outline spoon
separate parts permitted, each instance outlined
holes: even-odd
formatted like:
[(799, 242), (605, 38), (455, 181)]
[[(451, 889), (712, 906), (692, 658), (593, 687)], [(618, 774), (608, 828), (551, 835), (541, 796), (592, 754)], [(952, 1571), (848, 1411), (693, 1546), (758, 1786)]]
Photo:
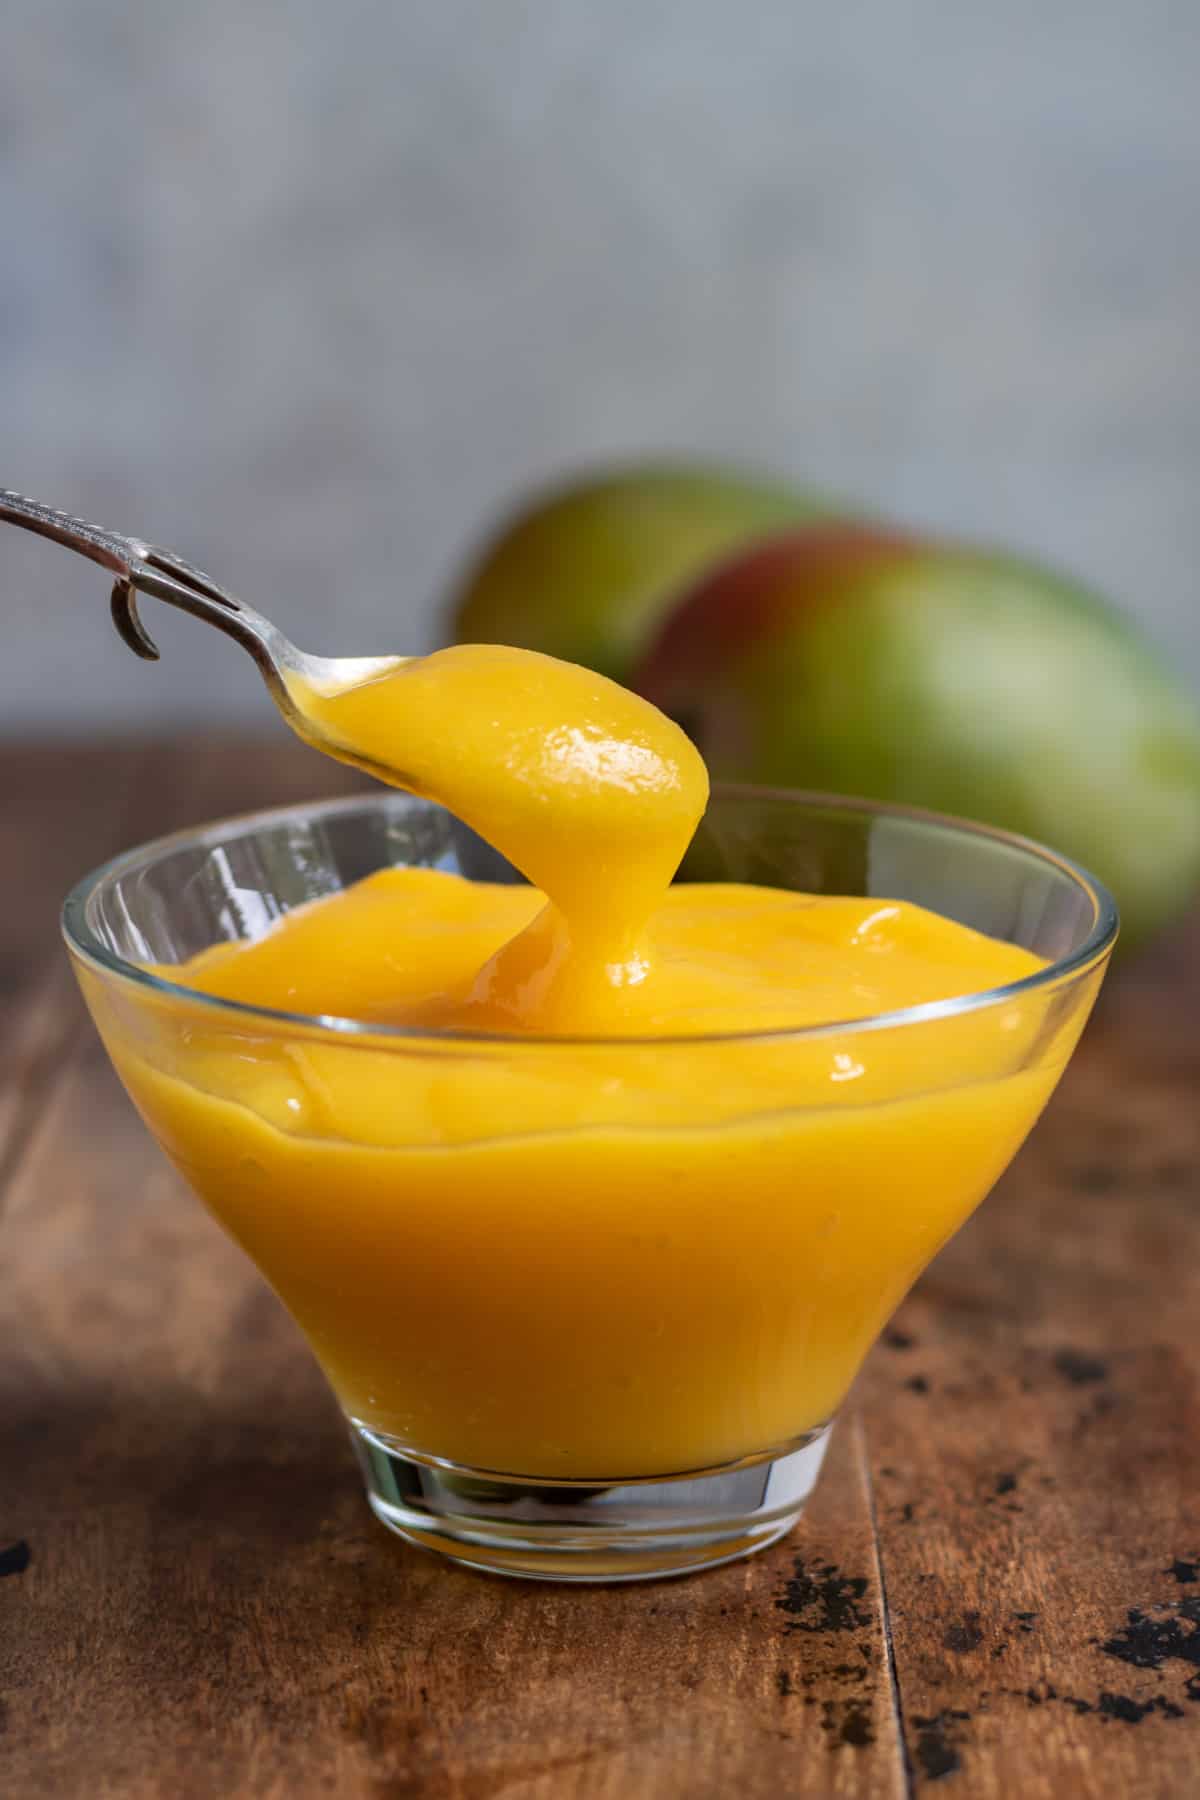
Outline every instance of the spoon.
[(391, 672), (413, 659), (397, 656), (327, 658), (302, 652), (271, 622), (179, 556), (134, 537), (107, 530), (7, 489), (0, 488), (0, 519), (44, 536), (91, 559), (115, 576), (110, 600), (114, 625), (129, 649), (146, 660), (159, 660), (159, 650), (140, 619), (135, 595), (145, 594), (175, 606), (223, 631), (252, 656), (273, 700), (292, 730), (314, 747), (378, 776), (384, 767), (329, 736), (317, 721), (299, 705), (290, 679), (297, 678), (320, 694), (333, 694)]

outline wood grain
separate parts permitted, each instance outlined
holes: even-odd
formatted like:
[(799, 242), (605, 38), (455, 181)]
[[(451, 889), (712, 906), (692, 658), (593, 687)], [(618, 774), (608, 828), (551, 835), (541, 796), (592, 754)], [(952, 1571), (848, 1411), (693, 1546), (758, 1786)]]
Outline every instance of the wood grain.
[[(1116, 982), (1063, 1091), (1002, 1188), (932, 1268), (866, 1369), (808, 1519), (789, 1541), (743, 1566), (639, 1589), (556, 1590), (471, 1576), (406, 1550), (369, 1519), (332, 1400), (275, 1299), (168, 1170), (129, 1109), (89, 1032), (42, 1058), (41, 1086), (9, 1163), (0, 1255), (0, 1791), (22, 1796), (362, 1796), (369, 1800), (684, 1800), (748, 1796), (1057, 1795), (1123, 1800), (1188, 1794), (1200, 1756), (1200, 1428), (1195, 1349), (1200, 1241), (1200, 929), (1195, 924)], [(26, 995), (48, 980), (57, 889), (113, 845), (201, 817), (353, 786), (355, 777), (299, 749), (197, 743), (92, 757), (97, 793), (121, 780), (128, 798), (105, 813), (67, 812), (74, 844), (41, 849), (10, 938), (30, 964)], [(17, 804), (0, 754), (0, 844), (14, 852), (40, 815), (37, 788), (66, 808), (73, 787), (69, 758), (23, 752)], [(22, 1075), (9, 1056), (0, 1083), (0, 1120)]]
[(80, 750), (7, 750), (0, 764), (0, 864), (8, 873), (0, 947), (0, 1183), (15, 1164), (52, 1075), (82, 1023), (83, 1014), (58, 944), (58, 907), (76, 876), (115, 850), (123, 839), (136, 773), (147, 765), (148, 750), (114, 745), (98, 763)]
[(974, 1796), (1182, 1796), (1200, 1764), (1200, 1403), (1195, 1342), (1200, 1309), (1200, 1041), (1197, 1037), (1200, 961), (1194, 929), (1154, 959), (1118, 977), (1051, 1111), (989, 1203), (937, 1261), (902, 1312), (861, 1382), (900, 1697), (916, 1785), (956, 1779)]

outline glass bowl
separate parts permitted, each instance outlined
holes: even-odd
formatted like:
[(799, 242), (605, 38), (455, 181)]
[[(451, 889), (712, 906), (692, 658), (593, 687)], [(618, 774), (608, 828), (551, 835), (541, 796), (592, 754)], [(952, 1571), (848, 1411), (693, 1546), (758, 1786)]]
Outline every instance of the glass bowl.
[(163, 1149), (268, 1280), (303, 1332), (344, 1408), (376, 1516), (407, 1539), (486, 1569), (554, 1579), (623, 1580), (681, 1572), (763, 1548), (794, 1525), (817, 1478), (831, 1422), (866, 1352), (919, 1271), (982, 1199), (1022, 1142), (1059, 1079), (1094, 1001), (1117, 932), (1116, 908), (1096, 881), (1055, 853), (998, 831), (917, 811), (838, 798), (727, 787), (716, 791), (678, 878), (910, 901), (1039, 954), (1046, 967), (1011, 985), (865, 1019), (765, 1032), (618, 1040), (408, 1030), (337, 1017), (294, 1015), (212, 998), (175, 979), (178, 965), (221, 941), (258, 937), (285, 913), (391, 865), (424, 865), (497, 881), (521, 878), (444, 809), (394, 791), (222, 821), (132, 850), (80, 882), (65, 903), (65, 936), (84, 995), (119, 1076)]

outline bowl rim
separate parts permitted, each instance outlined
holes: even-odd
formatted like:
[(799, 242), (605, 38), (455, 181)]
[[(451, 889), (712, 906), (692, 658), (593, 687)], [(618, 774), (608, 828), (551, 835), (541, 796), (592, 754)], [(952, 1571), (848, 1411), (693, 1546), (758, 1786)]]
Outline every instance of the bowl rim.
[(97, 889), (135, 866), (175, 849), (214, 847), (235, 828), (240, 834), (268, 828), (300, 815), (309, 822), (349, 812), (439, 805), (401, 790), (365, 791), (322, 801), (298, 802), (236, 814), (161, 835), (117, 854), (75, 882), (62, 905), (60, 924), (69, 952), (84, 964), (155, 995), (193, 1008), (286, 1028), (309, 1036), (374, 1046), (453, 1045), (559, 1050), (571, 1048), (656, 1048), (823, 1038), (927, 1023), (1004, 1004), (1069, 983), (1106, 961), (1117, 939), (1121, 922), (1115, 901), (1105, 886), (1080, 864), (1029, 837), (933, 809), (810, 790), (717, 781), (711, 788), (711, 799), (782, 803), (806, 808), (895, 819), (932, 826), (950, 835), (981, 838), (1049, 865), (1079, 886), (1094, 906), (1095, 919), (1082, 945), (1027, 976), (995, 987), (861, 1017), (763, 1029), (653, 1035), (556, 1035), (385, 1024), (329, 1014), (304, 1014), (221, 997), (170, 980), (116, 954), (96, 938), (87, 919), (88, 904)]

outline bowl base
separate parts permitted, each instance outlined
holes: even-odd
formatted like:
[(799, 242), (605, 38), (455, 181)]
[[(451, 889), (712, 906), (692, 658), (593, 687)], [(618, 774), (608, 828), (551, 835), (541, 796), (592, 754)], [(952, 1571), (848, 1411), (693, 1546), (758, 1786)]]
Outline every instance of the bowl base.
[(365, 1478), (369, 1505), (383, 1524), (409, 1542), (473, 1568), (503, 1575), (563, 1582), (616, 1583), (682, 1575), (744, 1557), (773, 1544), (796, 1524), (816, 1483), (829, 1436), (828, 1424), (775, 1451), (719, 1468), (604, 1485), (596, 1481), (554, 1482), (472, 1469), (418, 1456), (358, 1421), (351, 1421), (351, 1435)]

